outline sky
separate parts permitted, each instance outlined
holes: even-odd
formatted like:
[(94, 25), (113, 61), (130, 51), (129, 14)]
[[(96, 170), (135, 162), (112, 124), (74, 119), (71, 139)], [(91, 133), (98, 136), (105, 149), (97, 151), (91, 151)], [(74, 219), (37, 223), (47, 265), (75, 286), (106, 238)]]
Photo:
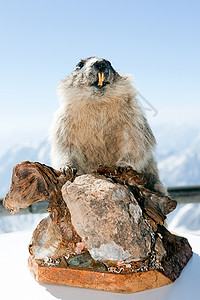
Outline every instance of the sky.
[(182, 125), (200, 127), (199, 115), (200, 109), (200, 1), (168, 0), (131, 0), (116, 1), (111, 0), (91, 1), (44, 0), (24, 1), (0, 0), (0, 67), (0, 153), (8, 147), (21, 143), (34, 142), (45, 139), (48, 135), (48, 129), (58, 105), (57, 88), (59, 81), (69, 75), (80, 59), (92, 56), (102, 57), (110, 60), (114, 68), (121, 74), (132, 74), (134, 78), (134, 85), (147, 100), (147, 102), (141, 99), (141, 105), (146, 107), (147, 118), (153, 127), (165, 124), (175, 126)]

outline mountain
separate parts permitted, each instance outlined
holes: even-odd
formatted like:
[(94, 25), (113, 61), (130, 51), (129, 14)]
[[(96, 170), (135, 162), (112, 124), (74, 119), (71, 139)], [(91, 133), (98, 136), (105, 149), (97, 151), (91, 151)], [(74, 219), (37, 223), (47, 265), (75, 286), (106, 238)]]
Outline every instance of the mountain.
[[(161, 179), (165, 185), (170, 186), (200, 185), (200, 131), (196, 128), (186, 128), (182, 127), (174, 128), (165, 126), (163, 127), (153, 128), (158, 144), (156, 155), (155, 154), (157, 161)], [(50, 165), (50, 145), (45, 141), (35, 146), (19, 146), (13, 147), (7, 151), (4, 155), (0, 157), (0, 196), (4, 196), (9, 189), (11, 180), (12, 170), (13, 167), (20, 162), (27, 160), (32, 161), (38, 161)]]
[(159, 160), (173, 153), (177, 153), (182, 152), (199, 142), (200, 130), (199, 126), (193, 127), (194, 126), (181, 125), (177, 126), (179, 125), (174, 126), (171, 124), (165, 125), (167, 124), (163, 124), (163, 125), (156, 126), (152, 126), (153, 131), (157, 141), (157, 154), (159, 158)]
[(192, 145), (187, 147), (184, 151), (174, 151), (170, 154), (167, 155), (161, 159), (158, 158), (158, 166), (160, 173), (161, 179), (165, 185), (170, 186), (198, 185), (200, 185), (200, 135), (198, 135)]

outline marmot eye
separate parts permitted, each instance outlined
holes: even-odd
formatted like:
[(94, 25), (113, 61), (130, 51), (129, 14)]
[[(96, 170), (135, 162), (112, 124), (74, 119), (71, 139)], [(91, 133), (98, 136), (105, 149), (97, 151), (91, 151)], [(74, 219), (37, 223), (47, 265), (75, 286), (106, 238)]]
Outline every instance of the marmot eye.
[(77, 64), (77, 67), (81, 69), (84, 65), (84, 63), (85, 62), (81, 61)]

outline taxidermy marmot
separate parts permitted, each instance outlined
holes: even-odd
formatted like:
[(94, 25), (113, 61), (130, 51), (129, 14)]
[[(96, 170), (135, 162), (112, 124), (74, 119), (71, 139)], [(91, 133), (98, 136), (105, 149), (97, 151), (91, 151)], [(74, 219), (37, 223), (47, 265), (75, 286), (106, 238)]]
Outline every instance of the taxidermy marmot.
[(152, 132), (135, 98), (136, 92), (128, 76), (123, 76), (116, 72), (108, 60), (93, 57), (80, 61), (73, 72), (65, 79), (60, 83), (58, 91), (60, 103), (60, 107), (56, 113), (54, 119), (50, 132), (51, 152), (52, 163), (54, 168), (63, 170), (69, 168), (76, 168), (78, 175), (89, 173), (97, 169), (100, 165), (109, 166), (131, 167), (138, 172), (145, 173), (148, 179), (148, 188), (154, 191), (158, 191), (166, 195), (166, 190), (159, 178), (157, 166), (153, 156), (153, 151), (156, 143)]

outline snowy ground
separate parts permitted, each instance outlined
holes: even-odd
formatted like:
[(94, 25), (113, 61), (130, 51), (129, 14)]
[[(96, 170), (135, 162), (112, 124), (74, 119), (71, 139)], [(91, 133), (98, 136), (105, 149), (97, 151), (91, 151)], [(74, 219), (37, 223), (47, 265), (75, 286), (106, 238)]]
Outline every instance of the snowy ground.
[(177, 299), (186, 300), (190, 299), (194, 300), (199, 299), (200, 289), (199, 281), (200, 275), (200, 236), (184, 235), (188, 240), (193, 250), (193, 256), (188, 263), (177, 280), (173, 284), (155, 289), (133, 294), (126, 295), (114, 293), (71, 287), (42, 284), (38, 284), (32, 277), (27, 267), (28, 251), (27, 246), (31, 236), (31, 231), (25, 231), (23, 232), (1, 234), (0, 237), (1, 269), (0, 273), (1, 291), (1, 299), (4, 300), (18, 299), (23, 300), (34, 300), (38, 299), (49, 300), (54, 300), (58, 299), (63, 300), (67, 300), (71, 299), (76, 300), (129, 300), (153, 300), (157, 299), (162, 300), (173, 300)]
[[(192, 203), (190, 204), (179, 204), (175, 210), (175, 211), (169, 214), (167, 219), (168, 229), (174, 232), (179, 233), (183, 233), (196, 235), (200, 235), (200, 203)], [(47, 214), (26, 214), (24, 215), (4, 216), (0, 217), (0, 233), (6, 233), (18, 231), (26, 231), (28, 230), (33, 231), (37, 225), (43, 218), (47, 216)]]
[(184, 233), (188, 234), (199, 235), (200, 237), (200, 203), (190, 203), (188, 204), (179, 204), (175, 210), (171, 213), (169, 214), (167, 218), (168, 229), (177, 233)]
[(22, 231), (33, 231), (41, 220), (47, 216), (47, 214), (33, 214), (29, 213), (31, 214), (26, 214), (6, 216), (1, 216), (0, 219), (0, 234), (13, 232)]
[(8, 216), (4, 216), (0, 217), (0, 251), (2, 259), (1, 264), (0, 278), (1, 286), (1, 293), (2, 299), (19, 299), (24, 300), (26, 299), (33, 300), (37, 299), (50, 300), (60, 299), (65, 300), (69, 299), (80, 300), (98, 299), (117, 300), (149, 300), (158, 299), (169, 300), (180, 299), (184, 300), (191, 299), (199, 299), (200, 289), (199, 283), (200, 271), (200, 217), (200, 202), (193, 204), (182, 204), (177, 207), (175, 211), (168, 215), (168, 229), (181, 235), (187, 238), (193, 250), (193, 256), (181, 273), (180, 277), (172, 284), (164, 287), (129, 295), (115, 294), (107, 292), (98, 291), (87, 289), (76, 288), (65, 286), (59, 286), (42, 284), (38, 284), (31, 276), (27, 266), (28, 253), (27, 246), (30, 241), (33, 231), (37, 225), (47, 214), (32, 214)]

